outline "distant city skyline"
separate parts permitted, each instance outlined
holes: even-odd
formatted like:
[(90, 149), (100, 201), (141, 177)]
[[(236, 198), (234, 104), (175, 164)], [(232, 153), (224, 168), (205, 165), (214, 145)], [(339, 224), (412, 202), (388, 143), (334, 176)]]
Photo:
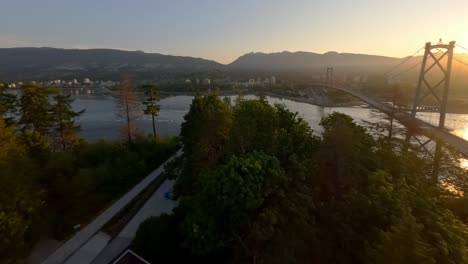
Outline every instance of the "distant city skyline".
[(3, 1), (0, 16), (0, 47), (44, 47), (89, 49), (94, 48), (109, 48), (205, 58), (226, 64), (249, 52), (261, 52), (302, 51), (324, 53), (329, 51), (370, 54), (397, 57), (408, 56), (428, 41), (437, 42), (440, 37), (446, 42), (453, 40), (462, 45), (468, 46), (468, 0), (451, 0), (449, 6), (437, 0), (396, 0), (391, 2), (382, 0), (328, 1), (319, 3), (307, 0), (286, 1), (276, 0), (240, 0), (236, 1), (218, 0), (193, 1), (189, 0), (169, 1), (140, 0), (131, 2), (123, 0), (79, 1), (47, 0), (19, 0), (15, 1)]

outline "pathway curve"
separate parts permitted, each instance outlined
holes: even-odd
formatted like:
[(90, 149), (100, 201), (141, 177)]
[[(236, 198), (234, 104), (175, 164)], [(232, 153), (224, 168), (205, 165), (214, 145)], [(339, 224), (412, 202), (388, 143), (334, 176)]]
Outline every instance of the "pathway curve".
[(183, 152), (179, 151), (158, 168), (150, 174), (118, 200), (99, 215), (89, 224), (81, 230), (77, 232), (74, 236), (67, 241), (46, 259), (42, 264), (62, 264), (73, 254), (88, 242), (92, 237), (96, 235), (101, 228), (119, 212), (138, 195), (152, 182), (164, 171), (164, 165), (182, 153)]
[(130, 221), (119, 234), (119, 235), (110, 242), (91, 263), (94, 264), (107, 264), (119, 256), (119, 254), (125, 251), (130, 245), (133, 240), (140, 225), (143, 221), (152, 216), (158, 216), (164, 213), (171, 213), (173, 209), (177, 206), (177, 202), (169, 199), (165, 198), (164, 194), (173, 189), (174, 181), (166, 180)]

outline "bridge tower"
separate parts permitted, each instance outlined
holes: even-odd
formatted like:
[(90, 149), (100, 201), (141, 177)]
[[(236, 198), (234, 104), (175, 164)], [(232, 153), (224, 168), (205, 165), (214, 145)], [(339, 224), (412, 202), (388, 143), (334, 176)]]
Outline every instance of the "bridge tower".
[[(426, 43), (424, 55), (420, 72), (415, 96), (412, 111), (411, 113), (413, 118), (415, 117), (417, 112), (423, 107), (424, 100), (431, 98), (436, 101), (440, 115), (438, 128), (445, 128), (445, 122), (448, 95), (450, 84), (453, 54), (455, 44), (455, 40), (447, 44), (439, 43), (433, 46), (430, 42)], [(430, 83), (428, 74), (436, 65), (443, 77), (438, 83)], [(433, 60), (432, 64), (428, 64), (429, 59)], [(446, 57), (446, 63), (441, 62)], [(442, 52), (442, 56), (438, 54), (437, 52)], [(443, 90), (439, 89), (442, 85)], [(432, 52), (436, 49), (436, 53)]]

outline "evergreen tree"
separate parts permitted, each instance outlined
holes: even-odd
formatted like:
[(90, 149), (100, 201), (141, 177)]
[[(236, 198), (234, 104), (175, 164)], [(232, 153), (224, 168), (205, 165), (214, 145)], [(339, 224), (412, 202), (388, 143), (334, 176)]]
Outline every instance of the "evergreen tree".
[(37, 183), (36, 174), (40, 169), (34, 166), (34, 162), (26, 157), (22, 148), (16, 141), (15, 129), (13, 125), (7, 126), (3, 118), (0, 116), (0, 186), (2, 186), (0, 193), (0, 263), (22, 263), (20, 259), (27, 253), (32, 242), (32, 233), (38, 230), (33, 230), (33, 223), (39, 211), (43, 204), (44, 192), (40, 185)]
[(2, 85), (4, 86), (0, 86), (0, 117), (3, 117), (5, 121), (7, 124), (11, 124), (13, 122), (14, 116), (17, 112), (17, 99), (16, 95), (9, 93), (8, 94), (6, 87), (8, 86)]
[(59, 94), (54, 97), (55, 104), (52, 105), (51, 110), (53, 117), (54, 128), (55, 136), (54, 134), (55, 143), (65, 150), (75, 145), (79, 142), (79, 137), (78, 133), (81, 128), (75, 124), (75, 118), (84, 113), (84, 109), (78, 112), (73, 111), (71, 104), (73, 101), (70, 96)]
[(183, 168), (182, 173), (176, 185), (176, 191), (187, 194), (196, 192), (200, 186), (198, 186), (198, 177), (203, 170), (214, 167), (220, 163), (224, 156), (224, 148), (227, 141), (232, 124), (232, 117), (230, 105), (222, 100), (216, 94), (210, 94), (204, 97), (195, 97), (190, 107), (189, 111), (184, 117), (185, 122), (181, 125), (181, 131), (180, 135), (184, 150), (184, 158), (187, 165)]
[(30, 84), (23, 87), (23, 92), (20, 99), (20, 118), (19, 123), (21, 126), (22, 131), (30, 131), (37, 132), (46, 138), (47, 136), (53, 120), (51, 113), (51, 105), (49, 98), (54, 92), (50, 89), (35, 85)]
[(16, 137), (14, 127), (8, 127), (3, 117), (0, 116), (0, 160), (5, 159), (11, 152), (13, 150), (16, 148)]
[(153, 84), (148, 84), (143, 86), (143, 87), (146, 91), (147, 96), (148, 96), (144, 102), (143, 103), (146, 107), (144, 110), (144, 114), (149, 114), (152, 116), (152, 120), (153, 136), (156, 137), (155, 118), (158, 114), (160, 110), (160, 105), (159, 107), (158, 103), (160, 100), (160, 94), (159, 96), (158, 86), (157, 86)]

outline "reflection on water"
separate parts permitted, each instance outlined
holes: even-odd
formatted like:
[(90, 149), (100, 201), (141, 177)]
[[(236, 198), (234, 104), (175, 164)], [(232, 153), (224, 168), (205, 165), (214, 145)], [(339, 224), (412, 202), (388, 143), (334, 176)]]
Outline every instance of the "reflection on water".
[[(81, 127), (81, 136), (87, 140), (110, 139), (118, 139), (120, 129), (124, 124), (124, 120), (118, 116), (118, 109), (116, 105), (116, 99), (111, 96), (105, 96), (82, 95), (74, 97), (73, 108), (76, 110), (86, 109), (85, 113), (76, 120)], [(175, 135), (179, 134), (180, 125), (183, 121), (183, 117), (187, 111), (192, 99), (190, 96), (178, 96), (160, 100), (161, 111), (156, 119), (157, 122), (156, 127), (157, 133), (163, 136)], [(151, 116), (143, 115), (136, 120), (136, 125), (146, 133), (151, 133), (152, 127)]]
[[(464, 139), (468, 140), (468, 114), (454, 114), (448, 113), (446, 116), (446, 127), (451, 130), (451, 133)], [(437, 126), (439, 121), (439, 113), (418, 113), (417, 116), (420, 119), (433, 125)], [(461, 158), (460, 161), (460, 167), (464, 168), (468, 171), (468, 160)]]
[[(119, 136), (119, 130), (124, 124), (124, 120), (117, 115), (118, 111), (115, 98), (111, 96), (99, 95), (81, 95), (73, 97), (75, 100), (73, 106), (75, 110), (81, 110), (85, 108), (86, 112), (76, 120), (81, 126), (81, 136), (87, 140), (108, 139), (117, 139)], [(371, 114), (373, 110), (364, 108), (349, 108), (339, 107), (325, 108), (310, 104), (295, 102), (290, 100), (267, 97), (267, 99), (271, 104), (278, 103), (283, 104), (292, 111), (298, 112), (301, 117), (308, 122), (312, 129), (318, 133), (322, 132), (319, 123), (322, 117), (334, 111), (341, 112), (349, 115), (359, 122), (365, 120), (371, 121), (376, 118)], [(180, 130), (180, 126), (183, 121), (183, 117), (188, 111), (193, 96), (176, 96), (162, 99), (160, 102), (161, 109), (159, 115), (156, 119), (157, 123), (156, 127), (157, 133), (164, 136), (173, 135), (178, 135)], [(137, 126), (146, 133), (152, 133), (151, 115), (142, 115), (137, 121)], [(256, 96), (249, 95), (244, 97), (247, 99), (252, 99)], [(237, 96), (230, 96), (233, 103)]]
[(460, 159), (460, 167), (466, 170), (468, 170), (468, 160), (466, 159)]
[[(119, 130), (123, 126), (125, 121), (117, 115), (118, 111), (114, 97), (105, 95), (92, 94), (74, 96), (74, 100), (73, 106), (75, 110), (81, 110), (85, 108), (86, 112), (76, 120), (81, 126), (81, 136), (87, 140), (110, 139), (119, 139)], [(322, 128), (318, 125), (322, 117), (334, 111), (344, 113), (354, 118), (357, 122), (368, 121), (381, 121), (379, 116), (373, 115), (373, 110), (365, 108), (355, 107), (322, 107), (305, 103), (295, 102), (291, 100), (267, 97), (267, 100), (272, 104), (278, 103), (283, 104), (293, 112), (297, 112), (306, 121), (316, 133), (320, 133)], [(183, 121), (183, 116), (187, 113), (193, 97), (180, 95), (162, 99), (160, 102), (161, 109), (159, 115), (156, 119), (156, 127), (157, 133), (163, 136), (178, 135), (180, 131), (180, 126)], [(447, 125), (457, 124), (458, 129), (454, 129), (453, 133), (468, 140), (468, 115), (452, 114), (447, 114)], [(152, 127), (151, 116), (147, 115), (142, 115), (137, 121), (137, 126), (146, 133), (152, 133)], [(418, 117), (426, 121), (437, 124), (438, 120), (438, 115), (429, 113), (420, 113)], [(462, 158), (460, 161), (461, 167), (468, 169), (468, 160)], [(256, 96), (249, 95), (244, 97), (247, 99), (252, 99)], [(233, 103), (237, 96), (230, 96)]]
[(459, 129), (454, 130), (453, 133), (458, 136), (467, 140), (468, 140), (468, 120), (464, 125), (464, 127)]
[[(464, 139), (468, 140), (468, 114), (457, 114), (448, 113), (446, 116), (446, 120), (445, 124), (446, 128), (450, 129), (452, 133)], [(435, 126), (438, 126), (439, 118), (439, 113), (418, 113), (417, 116), (420, 119), (426, 122)]]

